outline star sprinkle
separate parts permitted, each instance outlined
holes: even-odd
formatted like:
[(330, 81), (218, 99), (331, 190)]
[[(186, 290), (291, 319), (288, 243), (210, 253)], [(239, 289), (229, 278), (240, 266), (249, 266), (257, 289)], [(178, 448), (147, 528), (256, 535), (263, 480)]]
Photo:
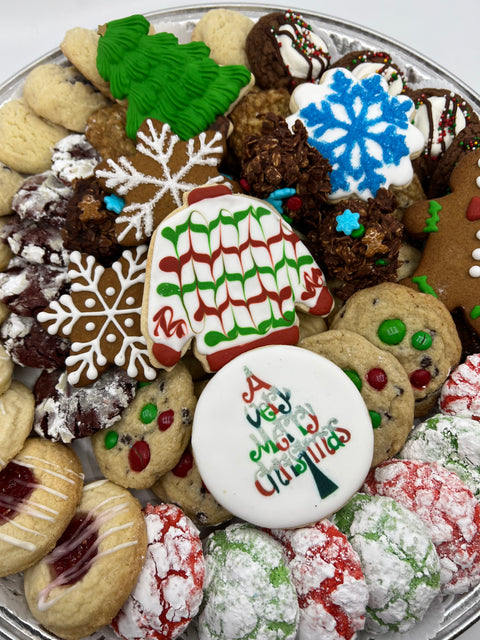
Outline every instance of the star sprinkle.
[(336, 229), (338, 232), (342, 232), (346, 235), (351, 235), (353, 231), (358, 230), (361, 226), (359, 222), (360, 214), (352, 212), (350, 209), (345, 209), (343, 213), (336, 216), (336, 222), (337, 220)]

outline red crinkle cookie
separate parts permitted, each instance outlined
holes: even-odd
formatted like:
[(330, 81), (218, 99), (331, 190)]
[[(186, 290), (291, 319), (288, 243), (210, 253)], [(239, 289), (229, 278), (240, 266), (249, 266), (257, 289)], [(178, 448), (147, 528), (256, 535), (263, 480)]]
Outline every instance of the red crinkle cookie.
[(467, 357), (465, 362), (456, 367), (444, 384), (442, 388), (439, 400), (439, 406), (442, 413), (450, 415), (459, 415), (480, 421), (480, 354), (475, 354)]
[(365, 621), (364, 616), (368, 599), (368, 590), (358, 556), (344, 534), (333, 524), (327, 520), (323, 520), (312, 526), (296, 529), (279, 529), (269, 530), (270, 535), (282, 543), (287, 563), (292, 573), (292, 579), (297, 591), (300, 609), (298, 636), (302, 640), (316, 640), (325, 636), (337, 640), (354, 638), (357, 631), (363, 629)]
[(144, 510), (148, 541), (146, 558), (135, 588), (113, 621), (112, 626), (116, 633), (126, 640), (147, 639), (172, 640), (182, 633), (196, 614), (202, 601), (205, 567), (201, 541), (198, 530), (190, 519), (177, 506), (170, 504), (162, 504), (155, 506), (148, 503)]
[(480, 504), (456, 474), (433, 462), (391, 459), (382, 463), (370, 472), (366, 479), (364, 487), (367, 494), (389, 496), (418, 515), (426, 526), (439, 556), (441, 571), (440, 577), (442, 593), (463, 594), (480, 582)]

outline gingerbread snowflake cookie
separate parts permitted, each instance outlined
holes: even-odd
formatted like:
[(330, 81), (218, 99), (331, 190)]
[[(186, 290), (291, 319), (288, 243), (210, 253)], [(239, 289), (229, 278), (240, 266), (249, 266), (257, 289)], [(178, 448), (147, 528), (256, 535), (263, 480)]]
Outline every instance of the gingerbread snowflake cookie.
[(182, 194), (206, 183), (222, 183), (225, 179), (218, 171), (218, 166), (224, 154), (225, 148), (223, 135), (218, 132), (202, 132), (193, 138), (183, 141), (171, 131), (170, 126), (149, 118), (140, 128), (137, 134), (136, 155), (129, 157), (122, 156), (116, 160), (108, 159), (97, 166), (96, 175), (106, 189), (112, 191), (125, 202), (117, 219), (117, 235), (121, 244), (129, 246), (141, 244), (150, 238), (155, 228), (169, 213), (183, 204)]
[(413, 276), (402, 283), (434, 295), (440, 299), (451, 312), (461, 307), (466, 322), (479, 336), (480, 332), (480, 149), (465, 154), (452, 173), (450, 183), (452, 193), (435, 200), (423, 201), (411, 206), (405, 213), (403, 220), (406, 230), (415, 237), (427, 237), (420, 262)]
[(115, 364), (125, 369), (130, 377), (142, 380), (152, 380), (156, 373), (149, 363), (146, 343), (140, 331), (140, 313), (145, 275), (146, 247), (142, 246), (124, 252), (121, 258), (107, 270), (91, 256), (76, 251), (72, 252), (68, 275), (71, 281), (71, 294), (65, 294), (51, 304), (38, 315), (38, 319), (50, 334), (59, 334), (70, 339), (72, 344), (66, 362), (69, 383), (78, 386), (83, 386), (96, 380), (106, 369)]

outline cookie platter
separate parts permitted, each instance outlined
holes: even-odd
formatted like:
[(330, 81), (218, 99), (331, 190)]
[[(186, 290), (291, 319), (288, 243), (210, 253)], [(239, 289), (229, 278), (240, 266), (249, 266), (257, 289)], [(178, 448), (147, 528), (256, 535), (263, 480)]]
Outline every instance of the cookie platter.
[[(333, 59), (337, 59), (349, 52), (362, 49), (375, 49), (389, 52), (403, 72), (407, 83), (412, 88), (434, 86), (445, 87), (461, 95), (480, 113), (480, 97), (461, 81), (433, 62), (380, 34), (374, 33), (353, 24), (317, 13), (302, 12), (302, 16), (327, 43)], [(387, 640), (394, 638), (452, 640), (480, 619), (480, 584), (464, 596), (450, 596), (434, 604), (424, 620), (406, 634), (387, 634), (382, 636)], [(0, 638), (23, 640), (36, 638), (40, 640), (55, 640), (56, 636), (41, 628), (31, 615), (24, 599), (21, 575), (17, 574), (0, 580)], [(188, 42), (195, 24), (209, 9), (218, 8), (218, 3), (201, 7), (188, 7), (145, 14), (157, 31), (168, 31), (174, 33), (181, 42)], [(0, 87), (0, 105), (20, 95), (25, 78), (34, 67), (47, 63), (67, 64), (59, 49), (44, 56), (21, 71)], [(82, 461), (87, 481), (100, 478), (101, 474), (91, 453), (85, 442), (78, 440), (73, 444)], [(288, 7), (278, 7), (254, 5), (228, 5), (229, 9), (240, 11), (255, 20), (274, 10), (286, 10)], [(37, 375), (35, 371), (19, 370), (16, 377), (31, 385)], [(112, 640), (117, 637), (109, 627), (94, 634), (91, 638)], [(148, 491), (134, 492), (142, 502), (153, 498)], [(182, 638), (190, 640), (197, 637), (192, 624)], [(359, 638), (367, 640), (367, 634), (360, 633)], [(92, 28), (97, 25), (81, 25)]]

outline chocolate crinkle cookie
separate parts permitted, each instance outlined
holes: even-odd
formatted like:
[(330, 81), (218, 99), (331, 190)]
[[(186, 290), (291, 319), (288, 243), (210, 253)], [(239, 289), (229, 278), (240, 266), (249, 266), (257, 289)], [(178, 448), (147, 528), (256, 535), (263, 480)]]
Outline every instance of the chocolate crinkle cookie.
[(52, 165), (51, 170), (59, 180), (68, 186), (73, 186), (76, 180), (86, 178), (92, 176), (96, 165), (100, 162), (102, 158), (98, 152), (90, 143), (84, 134), (71, 134), (60, 140), (54, 147), (52, 154)]
[(136, 381), (130, 378), (122, 368), (111, 368), (92, 384), (82, 387), (74, 387), (68, 383), (66, 371), (61, 368), (51, 372), (42, 371), (34, 386), (35, 405), (34, 430), (38, 435), (54, 441), (70, 442), (75, 439), (89, 436), (100, 430), (110, 427), (119, 419), (122, 412), (134, 398), (136, 393)]
[(50, 335), (33, 317), (20, 316), (12, 312), (1, 326), (0, 333), (5, 349), (11, 358), (13, 362), (21, 366), (50, 370), (56, 369), (63, 366), (70, 349), (70, 340), (54, 335)]
[(308, 235), (315, 254), (330, 277), (341, 281), (340, 287), (335, 292), (340, 299), (346, 299), (356, 291), (383, 282), (391, 282), (396, 280), (399, 261), (398, 257), (403, 235), (403, 226), (394, 213), (396, 206), (396, 198), (393, 193), (385, 189), (380, 189), (375, 197), (365, 201), (354, 199), (343, 200), (322, 210), (322, 219), (316, 231)]
[(268, 114), (262, 126), (262, 134), (248, 138), (245, 149), (245, 156), (242, 163), (241, 176), (247, 183), (252, 195), (261, 198), (266, 198), (279, 190), (291, 189), (295, 192), (282, 200), (283, 213), (289, 217), (294, 227), (305, 233), (318, 227), (319, 209), (326, 201), (331, 188), (330, 177), (331, 165), (315, 148), (308, 144), (308, 134), (301, 121), (296, 121), (291, 132), (283, 117), (273, 114)]
[(61, 230), (56, 226), (43, 222), (35, 222), (30, 219), (22, 220), (18, 214), (13, 214), (0, 232), (0, 237), (9, 247), (13, 254), (29, 262), (40, 264), (48, 264), (56, 266), (67, 266), (69, 261), (69, 251), (64, 248)]
[(43, 264), (36, 264), (15, 256), (10, 261), (8, 268), (0, 274), (0, 299), (12, 312), (22, 316), (35, 316), (52, 301), (58, 298), (67, 291), (69, 285), (67, 268)]
[(115, 222), (117, 215), (114, 211), (107, 209), (104, 199), (108, 194), (101, 187), (97, 180), (93, 177), (76, 181), (74, 192), (68, 202), (66, 209), (66, 220), (63, 235), (65, 247), (70, 251), (77, 250), (94, 256), (105, 266), (109, 266), (120, 257), (123, 248), (117, 241), (115, 230)]
[(65, 208), (69, 198), (72, 193), (72, 188), (62, 183), (50, 169), (43, 173), (29, 177), (23, 183), (13, 198), (12, 203), (12, 209), (19, 215), (22, 220), (27, 220), (47, 222), (55, 226), (63, 226), (65, 215)]

